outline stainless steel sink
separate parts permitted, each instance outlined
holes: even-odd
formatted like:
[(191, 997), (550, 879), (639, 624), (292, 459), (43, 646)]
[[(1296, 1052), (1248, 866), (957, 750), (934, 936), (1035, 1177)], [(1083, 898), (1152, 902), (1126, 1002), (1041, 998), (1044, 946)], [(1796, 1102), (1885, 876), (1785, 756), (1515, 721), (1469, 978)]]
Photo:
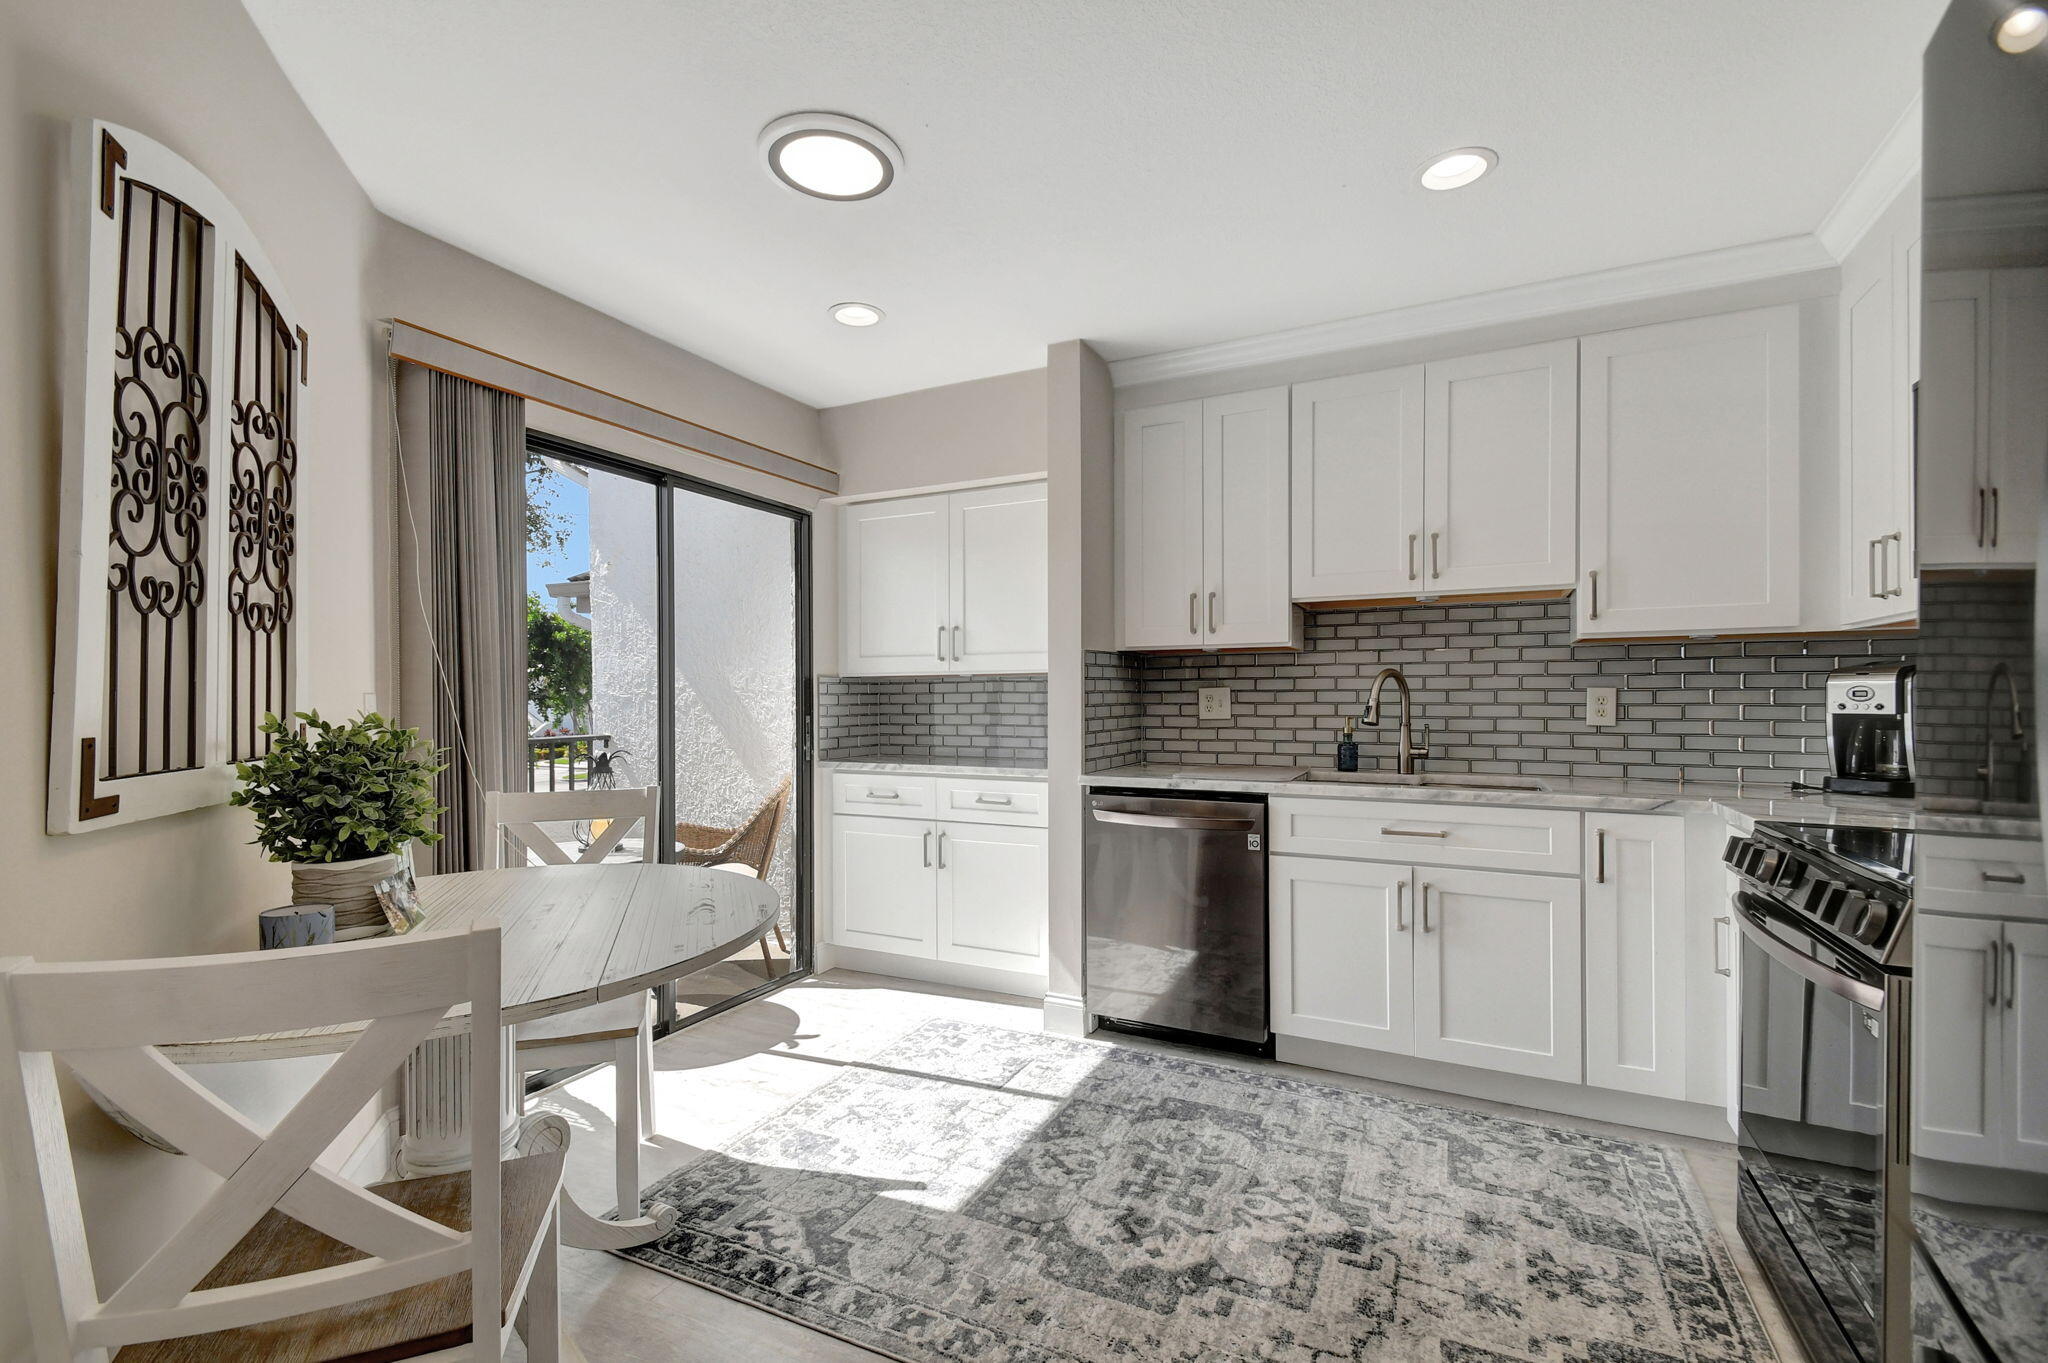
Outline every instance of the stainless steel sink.
[(1434, 774), (1425, 773), (1410, 775), (1379, 771), (1346, 772), (1329, 769), (1317, 769), (1305, 773), (1301, 779), (1308, 781), (1407, 788), (1430, 788), (1541, 792), (1550, 789), (1543, 781), (1521, 777), (1480, 775)]

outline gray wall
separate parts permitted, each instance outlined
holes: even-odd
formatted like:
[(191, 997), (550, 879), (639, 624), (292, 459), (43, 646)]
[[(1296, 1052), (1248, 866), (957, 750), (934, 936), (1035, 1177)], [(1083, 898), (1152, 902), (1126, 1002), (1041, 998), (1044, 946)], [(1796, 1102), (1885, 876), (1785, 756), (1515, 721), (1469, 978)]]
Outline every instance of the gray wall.
[[(1358, 715), (1374, 675), (1382, 666), (1399, 666), (1413, 687), (1417, 723), (1432, 727), (1429, 771), (1676, 780), (1785, 782), (1819, 776), (1825, 767), (1823, 689), (1826, 673), (1841, 664), (1905, 658), (1911, 639), (1836, 637), (1808, 640), (1665, 643), (1572, 643), (1570, 601), (1495, 605), (1439, 605), (1311, 614), (1305, 652), (1208, 655), (1096, 655), (1089, 685), (1091, 770), (1129, 759), (1134, 731), (1141, 761), (1187, 765), (1274, 762), (1302, 765), (1332, 764), (1344, 717)], [(1361, 767), (1392, 767), (1399, 701), (1389, 685), (1387, 726), (1359, 732)], [(1584, 686), (1619, 687), (1621, 723), (1597, 730), (1584, 724)], [(1197, 687), (1229, 686), (1235, 709), (1230, 721), (1198, 720)]]
[(820, 413), (825, 448), (841, 476), (841, 494), (854, 495), (1042, 472), (1046, 469), (1046, 371), (1038, 368), (825, 409)]
[(925, 761), (1042, 767), (1046, 760), (1046, 681), (1042, 675), (1008, 676), (886, 678), (819, 677), (814, 725), (819, 758), (827, 760)]

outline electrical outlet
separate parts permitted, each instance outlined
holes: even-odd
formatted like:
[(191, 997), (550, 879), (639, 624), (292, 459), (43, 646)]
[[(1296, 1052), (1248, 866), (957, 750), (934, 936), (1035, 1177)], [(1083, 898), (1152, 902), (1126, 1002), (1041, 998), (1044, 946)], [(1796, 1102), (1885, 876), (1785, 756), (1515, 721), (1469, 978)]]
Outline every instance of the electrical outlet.
[(1231, 691), (1226, 687), (1204, 687), (1198, 689), (1198, 718), (1202, 720), (1222, 720), (1232, 718)]
[(1608, 727), (1618, 723), (1618, 687), (1588, 687), (1585, 692), (1586, 698), (1585, 721), (1589, 727)]

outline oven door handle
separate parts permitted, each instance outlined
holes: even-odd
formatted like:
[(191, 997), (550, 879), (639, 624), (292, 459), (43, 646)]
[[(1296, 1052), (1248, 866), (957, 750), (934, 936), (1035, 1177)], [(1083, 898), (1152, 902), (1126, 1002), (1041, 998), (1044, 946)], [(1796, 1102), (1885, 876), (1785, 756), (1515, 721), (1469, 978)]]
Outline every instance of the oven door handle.
[(1885, 1006), (1885, 990), (1835, 969), (1771, 931), (1763, 914), (1753, 907), (1754, 897), (1742, 891), (1734, 897), (1738, 925), (1745, 937), (1771, 958), (1812, 983), (1869, 1011), (1882, 1012)]

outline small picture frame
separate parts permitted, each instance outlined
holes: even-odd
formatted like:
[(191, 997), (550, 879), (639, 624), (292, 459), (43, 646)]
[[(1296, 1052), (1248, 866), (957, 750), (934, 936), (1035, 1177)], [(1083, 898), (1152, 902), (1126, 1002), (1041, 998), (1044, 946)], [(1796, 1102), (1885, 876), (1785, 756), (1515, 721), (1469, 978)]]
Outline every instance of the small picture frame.
[(393, 935), (403, 935), (419, 924), (424, 916), (411, 866), (408, 861), (374, 885), (374, 892)]

